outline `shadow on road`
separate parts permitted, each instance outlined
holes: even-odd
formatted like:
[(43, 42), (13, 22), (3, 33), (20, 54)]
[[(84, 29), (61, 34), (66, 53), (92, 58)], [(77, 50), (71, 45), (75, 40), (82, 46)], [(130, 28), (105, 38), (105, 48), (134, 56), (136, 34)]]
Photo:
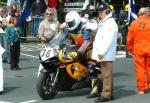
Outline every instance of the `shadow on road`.
[(138, 93), (134, 90), (125, 89), (125, 86), (116, 86), (114, 90), (115, 90), (114, 95), (115, 99), (123, 98), (124, 97), (128, 97), (136, 94)]
[(132, 76), (132, 74), (121, 72), (116, 72), (118, 73), (113, 73), (113, 77), (117, 77), (124, 76), (128, 76), (126, 77)]
[(10, 92), (12, 92), (17, 89), (21, 87), (6, 87), (5, 90), (4, 94), (5, 93), (6, 94)]
[(59, 98), (72, 97), (85, 96), (89, 94), (90, 93), (90, 89), (88, 88), (83, 88), (85, 89), (81, 89), (72, 91), (65, 91), (62, 93), (58, 93), (56, 97), (58, 99)]
[(20, 61), (30, 61), (30, 59), (22, 58), (20, 58)]
[(33, 69), (37, 68), (38, 70), (38, 67), (33, 66), (31, 67), (21, 67), (21, 69)]

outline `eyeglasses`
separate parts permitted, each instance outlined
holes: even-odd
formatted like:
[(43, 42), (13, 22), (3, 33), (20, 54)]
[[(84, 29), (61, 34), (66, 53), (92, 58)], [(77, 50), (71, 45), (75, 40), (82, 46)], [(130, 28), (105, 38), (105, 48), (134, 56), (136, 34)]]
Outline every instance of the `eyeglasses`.
[(51, 13), (46, 13), (46, 15), (54, 15)]

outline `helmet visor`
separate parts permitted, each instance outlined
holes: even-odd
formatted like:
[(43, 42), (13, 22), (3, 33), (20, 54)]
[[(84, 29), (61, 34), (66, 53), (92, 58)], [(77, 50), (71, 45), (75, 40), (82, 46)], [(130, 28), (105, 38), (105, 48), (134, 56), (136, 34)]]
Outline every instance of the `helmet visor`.
[(73, 21), (67, 22), (68, 29), (69, 28), (71, 28), (75, 26), (76, 24), (74, 19)]

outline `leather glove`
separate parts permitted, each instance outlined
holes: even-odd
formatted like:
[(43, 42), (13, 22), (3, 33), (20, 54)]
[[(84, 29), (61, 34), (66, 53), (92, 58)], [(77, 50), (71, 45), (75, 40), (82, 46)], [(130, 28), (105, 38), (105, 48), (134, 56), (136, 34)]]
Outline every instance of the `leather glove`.
[(72, 58), (73, 59), (78, 59), (82, 57), (82, 54), (78, 51), (74, 51), (70, 53), (70, 55)]
[(70, 56), (74, 59), (78, 57), (78, 52), (74, 52), (76, 51), (72, 52), (71, 51)]

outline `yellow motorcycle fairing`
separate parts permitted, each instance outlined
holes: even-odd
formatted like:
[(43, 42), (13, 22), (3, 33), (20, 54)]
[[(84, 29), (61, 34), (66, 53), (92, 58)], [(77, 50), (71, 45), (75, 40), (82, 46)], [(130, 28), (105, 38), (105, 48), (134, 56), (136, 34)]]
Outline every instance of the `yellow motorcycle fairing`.
[(78, 62), (76, 62), (72, 59), (64, 59), (62, 55), (63, 55), (63, 50), (60, 50), (59, 52), (59, 56), (58, 54), (60, 62), (67, 64), (66, 66), (66, 70), (68, 74), (71, 78), (75, 79), (75, 80), (79, 78), (77, 77), (82, 77), (80, 76), (85, 77), (86, 77), (88, 73), (87, 68), (83, 66), (83, 65)]
[(63, 50), (60, 50), (58, 55), (60, 62), (65, 63), (73, 62), (75, 60), (71, 59), (64, 59), (62, 55), (63, 55)]
[(83, 66), (83, 65), (78, 62), (74, 62), (74, 63), (69, 64), (66, 66), (66, 70), (69, 75), (74, 79), (76, 79), (74, 80), (78, 79), (78, 77), (86, 77), (88, 73), (87, 68)]

